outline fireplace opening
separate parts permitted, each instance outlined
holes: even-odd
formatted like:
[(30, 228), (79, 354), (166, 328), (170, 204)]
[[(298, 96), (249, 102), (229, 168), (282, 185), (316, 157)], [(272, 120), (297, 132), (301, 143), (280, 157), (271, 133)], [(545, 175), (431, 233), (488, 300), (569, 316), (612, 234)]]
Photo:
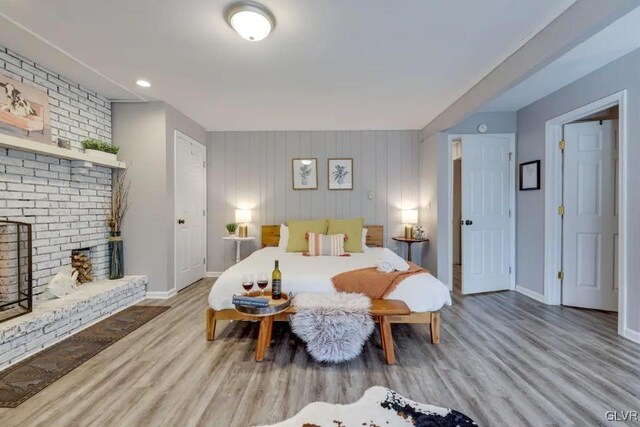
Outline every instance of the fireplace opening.
[(77, 284), (80, 285), (93, 281), (93, 267), (91, 261), (91, 248), (87, 247), (88, 248), (81, 248), (73, 250), (71, 254), (71, 265), (74, 270), (78, 272), (77, 280)]
[(33, 300), (32, 289), (32, 228), (30, 224), (14, 221), (0, 220), (0, 322), (31, 312)]

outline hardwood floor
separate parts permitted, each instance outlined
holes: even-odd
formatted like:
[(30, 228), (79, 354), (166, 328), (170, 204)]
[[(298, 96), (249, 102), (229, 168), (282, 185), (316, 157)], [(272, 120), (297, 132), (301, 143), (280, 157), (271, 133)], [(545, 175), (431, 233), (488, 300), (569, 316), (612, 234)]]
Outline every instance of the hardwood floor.
[(606, 410), (640, 410), (640, 346), (617, 336), (615, 314), (544, 305), (512, 291), (466, 297), (455, 295), (454, 305), (442, 311), (442, 344), (429, 345), (428, 325), (393, 325), (397, 365), (385, 365), (377, 332), (373, 334), (361, 357), (347, 364), (328, 365), (312, 362), (300, 341), (290, 334), (287, 324), (275, 325), (274, 340), (261, 364), (253, 361), (259, 323), (236, 322), (218, 326), (216, 341), (206, 342), (204, 316), (211, 279), (206, 279), (166, 301), (147, 300), (145, 304), (173, 306), (167, 312), (130, 334), (17, 408), (0, 410), (0, 426), (244, 426), (274, 422), (292, 416), (307, 404), (318, 400), (340, 403), (354, 402), (371, 385), (387, 386), (414, 400), (454, 408), (474, 418), (481, 426), (604, 425)]

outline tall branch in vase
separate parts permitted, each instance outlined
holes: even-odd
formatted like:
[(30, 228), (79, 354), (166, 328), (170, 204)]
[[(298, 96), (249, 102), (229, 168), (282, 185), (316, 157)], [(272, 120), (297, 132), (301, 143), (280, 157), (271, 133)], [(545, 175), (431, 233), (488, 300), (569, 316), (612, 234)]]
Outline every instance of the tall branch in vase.
[(109, 244), (111, 251), (110, 274), (110, 280), (119, 279), (124, 277), (124, 264), (123, 241), (121, 234), (121, 230), (122, 222), (129, 208), (129, 199), (130, 183), (127, 176), (127, 169), (120, 169), (113, 172), (112, 185), (112, 194), (111, 207), (107, 217), (107, 222), (110, 229), (110, 235)]

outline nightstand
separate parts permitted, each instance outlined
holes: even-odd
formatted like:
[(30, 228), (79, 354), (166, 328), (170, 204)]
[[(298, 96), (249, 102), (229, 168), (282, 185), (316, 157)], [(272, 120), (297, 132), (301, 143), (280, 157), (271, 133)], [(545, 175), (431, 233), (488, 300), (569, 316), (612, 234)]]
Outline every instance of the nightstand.
[(427, 242), (430, 240), (428, 239), (417, 239), (401, 237), (392, 237), (392, 239), (396, 241), (401, 242), (407, 243), (408, 247), (407, 254), (407, 261), (412, 261), (411, 249), (411, 245), (414, 243), (422, 243)]
[(235, 261), (236, 263), (240, 262), (241, 258), (240, 253), (240, 247), (242, 242), (247, 241), (251, 241), (255, 240), (255, 237), (244, 237), (230, 236), (229, 236), (221, 238), (224, 240), (235, 241), (236, 243), (236, 257)]

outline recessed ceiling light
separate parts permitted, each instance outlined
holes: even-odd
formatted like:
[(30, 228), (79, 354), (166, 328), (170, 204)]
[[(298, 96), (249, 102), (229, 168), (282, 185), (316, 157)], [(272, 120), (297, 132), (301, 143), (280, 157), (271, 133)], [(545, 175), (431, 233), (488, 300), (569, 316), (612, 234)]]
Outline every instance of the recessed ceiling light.
[(240, 36), (249, 41), (260, 41), (267, 37), (273, 29), (275, 25), (275, 19), (271, 12), (264, 6), (258, 3), (250, 1), (243, 1), (231, 5), (227, 10), (226, 16), (229, 24)]
[(141, 87), (146, 88), (148, 88), (152, 85), (146, 80), (140, 79), (136, 81), (136, 84)]

